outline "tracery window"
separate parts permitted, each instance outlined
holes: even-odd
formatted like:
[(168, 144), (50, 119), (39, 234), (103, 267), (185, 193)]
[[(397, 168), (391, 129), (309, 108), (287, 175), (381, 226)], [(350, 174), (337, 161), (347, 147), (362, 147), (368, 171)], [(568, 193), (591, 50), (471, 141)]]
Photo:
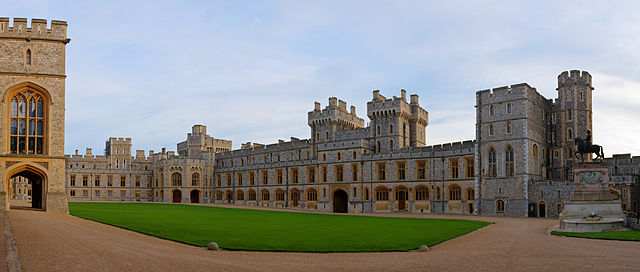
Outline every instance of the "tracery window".
[(454, 184), (449, 187), (449, 200), (461, 200), (461, 189), (459, 185), (455, 184)]
[(307, 190), (306, 197), (307, 201), (317, 201), (317, 191), (313, 188), (311, 188)]
[(488, 155), (488, 176), (491, 177), (495, 177), (497, 176), (496, 159), (496, 152), (494, 148), (490, 148)]
[(26, 88), (12, 96), (10, 102), (11, 111), (10, 114), (10, 149), (12, 154), (43, 154), (44, 146), (44, 130), (46, 118), (44, 114), (45, 112), (43, 97), (32, 89)]
[(429, 200), (429, 190), (425, 186), (421, 185), (415, 189), (415, 200), (419, 200), (417, 201), (424, 200)]
[(389, 194), (388, 188), (384, 186), (380, 186), (375, 189), (376, 201), (385, 201), (389, 200), (389, 199), (388, 192)]
[(192, 186), (199, 186), (200, 177), (199, 172), (198, 174), (197, 172), (192, 174)]
[(505, 153), (505, 160), (506, 172), (506, 176), (513, 176), (514, 174), (514, 152), (511, 146), (508, 146)]
[(176, 172), (177, 173), (172, 173), (171, 178), (172, 186), (182, 186), (182, 179), (181, 174)]

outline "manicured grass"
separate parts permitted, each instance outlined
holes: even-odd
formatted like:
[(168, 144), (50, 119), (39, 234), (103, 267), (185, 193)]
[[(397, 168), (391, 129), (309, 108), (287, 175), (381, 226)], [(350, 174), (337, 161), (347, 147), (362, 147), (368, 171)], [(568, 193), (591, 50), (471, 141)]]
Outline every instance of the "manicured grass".
[(566, 232), (552, 231), (551, 234), (555, 235), (559, 235), (571, 237), (589, 238), (596, 239), (616, 240), (631, 241), (640, 241), (640, 230), (634, 230), (632, 231), (620, 231), (598, 232)]
[(103, 203), (69, 202), (69, 208), (72, 215), (167, 239), (198, 246), (205, 246), (210, 242), (215, 240), (221, 248), (235, 250), (329, 252), (366, 251), (400, 251), (416, 249), (421, 245), (431, 246), (475, 230), (491, 223), (485, 222), (461, 220), (396, 218), (287, 212), (170, 204), (140, 203)]

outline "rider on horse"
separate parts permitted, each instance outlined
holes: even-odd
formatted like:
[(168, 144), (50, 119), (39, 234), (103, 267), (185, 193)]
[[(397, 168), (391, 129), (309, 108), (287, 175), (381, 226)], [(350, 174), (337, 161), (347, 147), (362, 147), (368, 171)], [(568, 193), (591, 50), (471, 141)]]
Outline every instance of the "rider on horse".
[(584, 141), (588, 149), (589, 148), (592, 146), (591, 137), (592, 137), (591, 135), (591, 131), (589, 130), (586, 131), (587, 134)]

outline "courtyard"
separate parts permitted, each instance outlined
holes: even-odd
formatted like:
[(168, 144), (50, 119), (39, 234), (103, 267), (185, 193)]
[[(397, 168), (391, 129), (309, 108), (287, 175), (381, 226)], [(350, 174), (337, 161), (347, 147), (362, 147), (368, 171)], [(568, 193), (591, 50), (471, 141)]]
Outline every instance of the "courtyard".
[(552, 236), (548, 234), (549, 228), (558, 222), (554, 219), (541, 219), (471, 216), (398, 214), (378, 214), (374, 216), (474, 220), (494, 223), (467, 234), (434, 246), (427, 252), (323, 253), (261, 252), (251, 251), (208, 251), (203, 248), (170, 241), (72, 216), (21, 209), (13, 209), (7, 213), (16, 242), (23, 271), (212, 271), (326, 271), (330, 270), (351, 271), (376, 271), (471, 270), (475, 271), (518, 270), (566, 270), (601, 271), (604, 266), (609, 270), (633, 270), (640, 267), (640, 260), (636, 257), (640, 249), (640, 242), (613, 241)]

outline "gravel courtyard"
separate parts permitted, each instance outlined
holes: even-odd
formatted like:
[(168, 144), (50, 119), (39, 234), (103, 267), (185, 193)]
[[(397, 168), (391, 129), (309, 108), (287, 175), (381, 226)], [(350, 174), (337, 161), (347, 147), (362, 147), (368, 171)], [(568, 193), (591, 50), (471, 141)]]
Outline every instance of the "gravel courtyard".
[(18, 249), (20, 261), (24, 271), (274, 271), (418, 271), (433, 270), (480, 271), (511, 270), (578, 270), (587, 271), (640, 270), (640, 243), (559, 237), (548, 235), (547, 230), (558, 221), (549, 219), (505, 218), (498, 217), (389, 214), (385, 216), (395, 216), (466, 219), (496, 222), (489, 226), (433, 247), (427, 252), (355, 253), (292, 253), (225, 251), (216, 252), (161, 239), (67, 215), (62, 215), (24, 209), (14, 209), (9, 212), (9, 220)]

